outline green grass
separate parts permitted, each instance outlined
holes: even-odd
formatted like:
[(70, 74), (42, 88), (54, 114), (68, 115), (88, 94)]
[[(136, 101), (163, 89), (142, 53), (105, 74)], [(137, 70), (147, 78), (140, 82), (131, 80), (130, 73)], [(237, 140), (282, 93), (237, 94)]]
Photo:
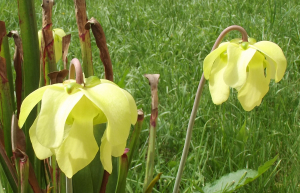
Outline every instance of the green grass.
[[(279, 154), (280, 162), (277, 167), (273, 167), (258, 179), (237, 192), (299, 192), (300, 178), (299, 150), (300, 134), (299, 96), (300, 38), (300, 6), (297, 0), (286, 1), (282, 0), (258, 0), (254, 1), (238, 0), (201, 0), (183, 1), (160, 0), (138, 1), (96, 0), (87, 2), (88, 17), (94, 17), (100, 22), (104, 29), (113, 65), (115, 79), (117, 83), (125, 77), (125, 87), (134, 97), (139, 108), (143, 108), (145, 115), (144, 128), (141, 135), (140, 152), (134, 160), (128, 176), (128, 192), (141, 192), (144, 179), (148, 132), (151, 104), (150, 88), (143, 74), (150, 73), (157, 73), (161, 74), (159, 86), (159, 112), (157, 132), (156, 164), (155, 173), (164, 172), (162, 177), (154, 192), (171, 192), (173, 187), (183, 147), (188, 122), (197, 88), (202, 72), (202, 64), (205, 57), (209, 52), (220, 32), (229, 25), (242, 25), (247, 31), (249, 36), (254, 38), (258, 41), (265, 40), (275, 42), (282, 48), (288, 62), (287, 70), (283, 79), (278, 83), (271, 82), (269, 92), (264, 98), (262, 104), (250, 112), (245, 112), (238, 101), (236, 91), (232, 90), (228, 101), (219, 106), (213, 104), (206, 84), (196, 118), (190, 150), (181, 185), (181, 192), (197, 192), (197, 187), (201, 187), (227, 173), (244, 168), (256, 169), (265, 162)], [(73, 1), (68, 0), (56, 1), (53, 13), (53, 28), (63, 28), (67, 34), (71, 32), (72, 38), (68, 58), (81, 58)], [(19, 30), (17, 10), (17, 1), (1, 0), (0, 5), (0, 20), (6, 21), (7, 30)], [(104, 78), (104, 72), (95, 41), (92, 37), (93, 61), (96, 75)], [(245, 120), (249, 133), (248, 141), (244, 145), (239, 142), (236, 137)], [(36, 1), (37, 26), (41, 26), (41, 1)], [(224, 39), (228, 40), (241, 36), (236, 32), (232, 32)], [(14, 49), (12, 40), (10, 40), (12, 53)]]

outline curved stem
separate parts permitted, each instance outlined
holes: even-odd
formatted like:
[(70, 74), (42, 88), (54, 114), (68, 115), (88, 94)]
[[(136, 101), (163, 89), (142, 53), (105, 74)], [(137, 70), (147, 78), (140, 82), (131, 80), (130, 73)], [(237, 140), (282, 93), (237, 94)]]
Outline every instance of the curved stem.
[[(184, 167), (188, 153), (192, 134), (192, 130), (193, 128), (196, 115), (203, 88), (205, 84), (205, 78), (203, 73), (201, 79), (202, 80), (200, 80), (196, 94), (193, 107), (192, 110), (187, 130), (187, 132), (184, 147), (179, 167), (175, 181), (174, 190), (173, 188), (173, 193), (177, 193), (179, 191), (179, 187)], [(212, 49), (212, 51), (217, 48), (227, 33), (233, 30), (237, 30), (237, 31), (241, 32), (243, 41), (248, 41), (248, 37), (247, 33), (244, 28), (240, 27), (242, 26), (233, 25), (223, 30), (217, 39)]]
[(69, 70), (69, 79), (75, 79), (75, 73), (76, 75), (76, 83), (81, 84), (83, 84), (84, 83), (83, 78), (83, 74), (80, 62), (79, 61), (77, 58), (75, 58), (71, 60)]

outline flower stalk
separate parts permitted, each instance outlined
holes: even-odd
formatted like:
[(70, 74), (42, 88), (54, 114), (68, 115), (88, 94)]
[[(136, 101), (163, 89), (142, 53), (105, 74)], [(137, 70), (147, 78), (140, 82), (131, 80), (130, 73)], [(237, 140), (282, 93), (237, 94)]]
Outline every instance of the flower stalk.
[[(201, 79), (199, 83), (194, 102), (189, 122), (187, 130), (185, 142), (183, 150), (179, 167), (175, 181), (174, 187), (173, 189), (173, 193), (178, 193), (179, 191), (179, 187), (181, 179), (188, 153), (192, 134), (192, 130), (194, 125), (194, 122), (196, 117), (197, 111), (204, 86), (206, 81), (205, 80), (204, 74), (202, 74)], [(221, 33), (217, 39), (211, 51), (215, 50), (219, 45), (227, 33), (234, 30), (241, 32), (242, 36), (242, 40), (246, 42), (248, 41), (248, 37), (247, 33), (244, 28), (241, 27), (236, 25), (235, 25), (228, 27), (224, 30)]]
[(106, 192), (106, 188), (109, 178), (110, 174), (105, 170), (104, 171), (102, 181), (100, 191), (99, 193), (105, 193)]
[(75, 79), (75, 74), (76, 76), (76, 83), (79, 84), (84, 84), (83, 78), (83, 74), (80, 62), (79, 61), (77, 58), (75, 58), (71, 60), (70, 65), (69, 75), (69, 79)]

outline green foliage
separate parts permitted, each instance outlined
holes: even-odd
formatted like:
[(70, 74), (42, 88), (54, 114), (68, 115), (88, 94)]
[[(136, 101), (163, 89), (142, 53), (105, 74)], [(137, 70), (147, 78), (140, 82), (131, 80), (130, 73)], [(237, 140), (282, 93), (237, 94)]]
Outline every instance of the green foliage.
[(242, 169), (235, 172), (233, 172), (223, 176), (219, 179), (211, 184), (207, 184), (203, 189), (205, 193), (211, 193), (232, 192), (249, 183), (255, 180), (255, 179), (259, 177), (272, 166), (277, 159), (278, 155), (273, 158), (273, 159), (268, 161), (263, 165), (259, 167), (257, 171), (250, 169)]

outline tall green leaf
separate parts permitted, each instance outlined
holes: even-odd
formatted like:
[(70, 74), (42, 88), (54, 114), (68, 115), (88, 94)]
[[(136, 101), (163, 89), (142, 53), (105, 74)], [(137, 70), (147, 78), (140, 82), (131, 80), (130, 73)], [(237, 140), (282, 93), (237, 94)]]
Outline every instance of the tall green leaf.
[[(7, 152), (8, 158), (12, 156), (10, 131), (11, 127), (11, 120), (13, 112), (13, 103), (11, 95), (10, 86), (7, 72), (11, 73), (11, 70), (7, 70), (7, 67), (11, 69), (11, 66), (7, 66), (5, 56), (10, 54), (5, 53), (8, 52), (4, 50), (4, 47), (9, 47), (6, 45), (7, 46), (2, 46), (2, 39), (4, 44), (5, 41), (7, 44), (7, 39), (5, 25), (1, 20), (0, 25), (0, 48), (1, 46), (0, 55), (0, 125), (2, 126), (4, 134), (4, 139), (6, 154)], [(10, 60), (10, 58), (7, 59)]]
[[(39, 55), (40, 57), (39, 51), (38, 34), (36, 20), (36, 16), (34, 4), (34, 0), (18, 0), (19, 23), (21, 32), (20, 34), (22, 39), (23, 47), (24, 71), (24, 94), (23, 98), (25, 97), (38, 88), (39, 84), (39, 60), (40, 62)], [(24, 126), (24, 130), (26, 138), (26, 152), (31, 162), (33, 163), (36, 174), (41, 186), (41, 176), (40, 172), (41, 166), (41, 161), (36, 158), (30, 141), (29, 134), (29, 129), (34, 121), (37, 114), (37, 110), (33, 110), (28, 117), (26, 122)]]
[[(2, 21), (0, 21), (0, 32), (1, 30), (0, 34), (3, 33), (4, 35), (2, 38), (2, 45), (0, 40), (1, 49), (0, 47), (0, 57), (5, 58), (6, 64), (6, 68), (7, 78), (9, 83), (10, 93), (12, 104), (13, 109), (15, 110), (15, 104), (13, 103), (14, 99), (13, 79), (12, 70), (11, 58), (9, 49), (8, 38), (6, 34), (7, 33), (6, 30), (5, 23)], [(1, 36), (0, 38), (1, 40)]]

